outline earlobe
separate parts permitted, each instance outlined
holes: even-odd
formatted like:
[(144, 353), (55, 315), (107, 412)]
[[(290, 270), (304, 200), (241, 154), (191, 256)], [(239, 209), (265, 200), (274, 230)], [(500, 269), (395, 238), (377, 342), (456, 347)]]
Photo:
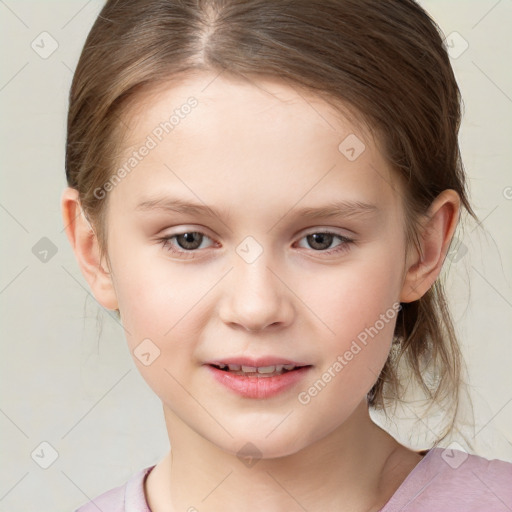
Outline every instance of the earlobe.
[(422, 223), (422, 227), (419, 235), (420, 251), (416, 250), (412, 251), (413, 256), (407, 262), (406, 272), (399, 302), (412, 302), (421, 298), (430, 288), (439, 276), (454, 233), (459, 219), (460, 205), (460, 197), (456, 191), (448, 189), (442, 192), (432, 203)]
[(61, 197), (61, 210), (66, 233), (82, 273), (87, 281), (95, 298), (103, 307), (113, 310), (118, 309), (117, 298), (111, 274), (107, 269), (105, 263), (100, 260), (100, 250), (96, 234), (85, 216), (81, 207), (77, 190), (66, 186)]

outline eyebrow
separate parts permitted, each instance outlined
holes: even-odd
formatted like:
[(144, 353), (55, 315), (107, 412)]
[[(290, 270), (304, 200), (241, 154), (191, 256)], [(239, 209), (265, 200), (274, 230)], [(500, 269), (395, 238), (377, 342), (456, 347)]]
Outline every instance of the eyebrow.
[[(340, 200), (335, 201), (331, 201), (322, 206), (316, 207), (304, 207), (300, 209), (291, 208), (283, 217), (292, 211), (294, 216), (309, 219), (340, 217), (355, 217), (375, 215), (380, 211), (376, 205), (362, 201)], [(164, 211), (202, 216), (206, 216), (230, 219), (231, 217), (227, 209), (218, 209), (199, 203), (195, 203), (177, 198), (167, 196), (150, 198), (144, 200), (136, 206), (135, 210), (139, 212)]]

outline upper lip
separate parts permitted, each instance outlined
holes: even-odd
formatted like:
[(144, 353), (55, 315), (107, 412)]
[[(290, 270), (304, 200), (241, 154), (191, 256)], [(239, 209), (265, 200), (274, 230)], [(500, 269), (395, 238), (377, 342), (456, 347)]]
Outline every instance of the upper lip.
[(285, 358), (273, 356), (267, 356), (255, 358), (241, 356), (237, 357), (227, 357), (208, 361), (204, 364), (213, 365), (227, 365), (231, 364), (249, 367), (264, 367), (282, 365), (292, 365), (297, 367), (302, 366), (310, 366), (308, 363), (300, 362)]

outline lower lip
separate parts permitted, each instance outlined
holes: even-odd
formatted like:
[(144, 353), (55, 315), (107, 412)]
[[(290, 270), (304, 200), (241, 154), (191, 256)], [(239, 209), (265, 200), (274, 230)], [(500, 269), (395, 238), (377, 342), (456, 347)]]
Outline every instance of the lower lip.
[(269, 377), (248, 377), (234, 374), (230, 372), (224, 371), (212, 366), (207, 365), (207, 367), (217, 381), (237, 394), (247, 398), (263, 399), (272, 397), (289, 389), (302, 380), (305, 375), (311, 367), (309, 366), (287, 372), (280, 375)]

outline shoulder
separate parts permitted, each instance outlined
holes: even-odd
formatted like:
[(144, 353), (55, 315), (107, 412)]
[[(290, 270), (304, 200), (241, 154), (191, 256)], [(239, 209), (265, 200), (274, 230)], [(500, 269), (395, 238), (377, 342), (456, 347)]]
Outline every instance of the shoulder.
[(144, 479), (155, 466), (151, 466), (143, 469), (132, 475), (128, 481), (124, 484), (107, 491), (75, 510), (75, 512), (98, 512), (98, 510), (102, 510), (110, 512), (150, 512), (146, 499), (144, 489)]
[(496, 512), (509, 512), (512, 508), (512, 463), (496, 459), (491, 460), (475, 455), (471, 455), (459, 450), (435, 448), (430, 450), (404, 481), (381, 512), (391, 512), (397, 510), (404, 510), (404, 512), (418, 512), (434, 510), (456, 512), (460, 510), (466, 512), (489, 510)]

